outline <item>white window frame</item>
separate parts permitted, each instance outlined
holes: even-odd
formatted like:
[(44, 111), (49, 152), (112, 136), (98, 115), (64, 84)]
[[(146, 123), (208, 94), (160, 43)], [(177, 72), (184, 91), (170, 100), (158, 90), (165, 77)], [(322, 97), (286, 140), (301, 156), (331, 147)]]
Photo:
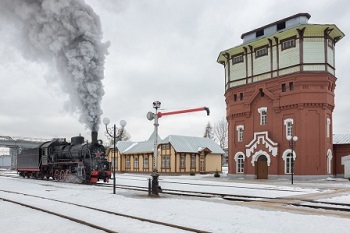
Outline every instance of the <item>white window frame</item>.
[(288, 153), (286, 156), (285, 161), (285, 174), (291, 174), (292, 172), (292, 160), (293, 156), (292, 153)]
[(286, 128), (285, 131), (286, 129), (286, 139), (288, 136), (292, 136), (293, 132), (293, 119), (291, 118), (286, 119), (284, 120), (284, 124)]
[(332, 151), (329, 149), (328, 148), (327, 155), (327, 173), (330, 174), (332, 173), (332, 160), (333, 156), (332, 155)]
[(244, 165), (245, 157), (244, 153), (240, 152), (237, 152), (234, 157), (234, 159), (236, 162), (236, 173), (244, 173)]
[[(287, 174), (291, 174), (292, 170), (291, 171), (292, 167), (292, 159), (291, 154), (292, 156), (292, 150), (290, 149), (288, 149), (284, 151), (282, 155), (282, 158), (284, 162), (284, 173)], [(295, 162), (296, 159), (296, 153), (294, 149), (293, 151), (293, 156)]]
[(331, 137), (330, 136), (330, 128), (331, 122), (330, 118), (327, 118), (326, 123), (327, 138)]
[(238, 142), (242, 142), (243, 141), (243, 137), (244, 125), (239, 125), (236, 127), (237, 133), (237, 140)]
[(186, 155), (180, 155), (180, 168), (184, 169), (186, 166)]
[(267, 107), (262, 107), (258, 109), (258, 111), (260, 115), (260, 125), (266, 125), (267, 123)]

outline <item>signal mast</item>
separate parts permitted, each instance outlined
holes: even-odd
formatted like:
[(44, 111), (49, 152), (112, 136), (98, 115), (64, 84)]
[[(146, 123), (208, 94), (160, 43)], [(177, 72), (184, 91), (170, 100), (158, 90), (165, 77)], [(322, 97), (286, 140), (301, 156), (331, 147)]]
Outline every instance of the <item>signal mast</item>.
[(147, 119), (151, 121), (154, 120), (154, 145), (153, 162), (152, 183), (152, 185), (148, 185), (152, 187), (151, 189), (153, 197), (154, 196), (159, 196), (158, 192), (159, 184), (158, 179), (159, 175), (158, 170), (158, 149), (157, 151), (158, 145), (158, 125), (159, 127), (158, 119), (164, 116), (171, 115), (180, 114), (199, 111), (205, 111), (207, 112), (207, 116), (209, 116), (210, 112), (209, 108), (207, 107), (203, 107), (188, 109), (175, 111), (167, 112), (161, 113), (163, 112), (158, 112), (159, 107), (160, 109), (161, 102), (159, 101), (154, 101), (153, 104), (153, 108), (155, 108), (155, 113), (151, 112), (147, 112)]

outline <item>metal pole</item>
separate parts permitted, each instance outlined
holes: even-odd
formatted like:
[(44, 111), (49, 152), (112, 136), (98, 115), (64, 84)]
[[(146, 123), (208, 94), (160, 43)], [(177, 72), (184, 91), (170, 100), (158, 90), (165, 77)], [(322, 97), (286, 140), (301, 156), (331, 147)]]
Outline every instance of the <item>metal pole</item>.
[(294, 174), (294, 154), (293, 152), (294, 142), (292, 137), (291, 144), (292, 155), (291, 166), (291, 183), (293, 186)]
[(154, 142), (154, 158), (153, 162), (154, 162), (153, 166), (152, 181), (152, 194), (156, 196), (158, 196), (158, 185), (159, 187), (158, 178), (159, 174), (158, 173), (158, 140), (157, 142), (158, 136), (158, 128), (159, 124), (158, 123), (157, 108), (155, 108), (156, 110), (156, 112), (154, 120), (154, 128), (155, 132), (154, 137), (155, 135)]
[(113, 194), (117, 193), (116, 192), (116, 177), (115, 170), (116, 166), (115, 168), (116, 164), (116, 126), (114, 123), (114, 135), (113, 139), (114, 145), (114, 152), (113, 167)]

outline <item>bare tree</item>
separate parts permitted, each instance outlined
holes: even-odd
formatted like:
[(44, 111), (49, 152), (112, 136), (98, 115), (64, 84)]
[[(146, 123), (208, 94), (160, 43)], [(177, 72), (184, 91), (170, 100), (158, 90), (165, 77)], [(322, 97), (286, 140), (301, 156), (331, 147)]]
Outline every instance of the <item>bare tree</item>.
[(228, 124), (225, 118), (224, 118), (216, 123), (215, 123), (213, 131), (214, 133), (214, 139), (218, 141), (221, 148), (227, 148), (228, 144)]
[(203, 137), (211, 139), (213, 139), (214, 135), (213, 134), (213, 129), (210, 123), (211, 122), (208, 122), (206, 128), (205, 127), (205, 132)]
[[(126, 141), (130, 140), (131, 137), (129, 133), (124, 129), (116, 127), (116, 141)], [(112, 137), (107, 133), (105, 133), (106, 138), (107, 137), (110, 144), (111, 145), (113, 145), (114, 140), (113, 137)], [(112, 127), (110, 130), (109, 128), (109, 132), (112, 136), (113, 134), (114, 133)]]

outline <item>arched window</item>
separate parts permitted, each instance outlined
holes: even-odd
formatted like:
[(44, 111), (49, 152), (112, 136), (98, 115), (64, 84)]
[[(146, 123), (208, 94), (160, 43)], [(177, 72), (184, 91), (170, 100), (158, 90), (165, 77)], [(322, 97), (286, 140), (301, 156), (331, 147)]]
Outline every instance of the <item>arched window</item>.
[(291, 174), (292, 172), (292, 155), (293, 157), (292, 153), (288, 153), (286, 156), (285, 163), (285, 174)]
[(330, 118), (327, 118), (326, 122), (326, 126), (327, 138), (331, 137), (330, 136), (330, 128), (331, 122)]
[(292, 133), (293, 123), (293, 119), (289, 118), (290, 119), (285, 119), (284, 122), (284, 124), (286, 128), (286, 137), (291, 136), (292, 136), (293, 132)]
[(260, 125), (266, 125), (267, 123), (267, 107), (262, 107), (258, 109), (258, 111), (260, 115)]
[(244, 157), (242, 154), (238, 156), (237, 159), (237, 173), (244, 173)]
[(244, 167), (245, 155), (241, 152), (237, 152), (235, 156), (234, 155), (234, 159), (236, 162), (236, 173), (244, 173)]
[(331, 174), (332, 170), (331, 168), (332, 166), (331, 167), (332, 163), (332, 156), (333, 158), (332, 153), (333, 152), (329, 149), (327, 152), (327, 173), (330, 174)]
[(238, 142), (242, 142), (243, 140), (243, 135), (244, 125), (239, 125), (236, 127), (237, 131), (237, 140)]

